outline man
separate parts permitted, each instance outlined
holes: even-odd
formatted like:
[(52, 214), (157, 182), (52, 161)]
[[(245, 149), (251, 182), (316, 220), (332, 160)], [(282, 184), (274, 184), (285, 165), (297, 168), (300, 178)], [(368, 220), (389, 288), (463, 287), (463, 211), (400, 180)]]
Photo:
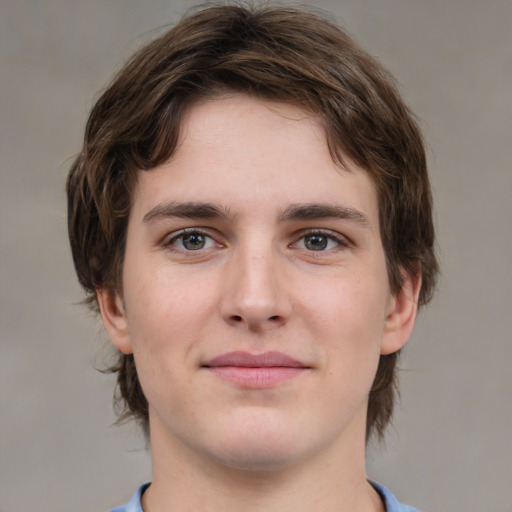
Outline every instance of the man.
[(150, 438), (153, 458), (153, 482), (140, 488), (123, 511), (221, 510), (310, 511), (410, 511), (383, 486), (367, 480), (364, 464), (366, 440), (373, 434), (381, 437), (393, 411), (397, 355), (412, 333), (418, 306), (429, 301), (437, 271), (429, 185), (421, 134), (386, 71), (338, 28), (319, 16), (291, 8), (252, 9), (234, 6), (214, 6), (197, 11), (134, 56), (95, 105), (88, 122), (83, 150), (72, 166), (68, 180), (69, 232), (76, 269), (91, 306), (100, 311), (107, 332), (119, 355), (116, 371), (124, 417), (137, 418)]

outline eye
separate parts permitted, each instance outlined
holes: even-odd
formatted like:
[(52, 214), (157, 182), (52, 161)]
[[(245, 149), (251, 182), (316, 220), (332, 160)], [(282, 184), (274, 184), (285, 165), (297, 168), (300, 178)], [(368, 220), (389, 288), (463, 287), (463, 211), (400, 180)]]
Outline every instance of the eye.
[(203, 232), (198, 230), (186, 230), (172, 237), (165, 245), (178, 250), (187, 251), (197, 251), (214, 247), (217, 245), (214, 239)]
[(317, 232), (305, 233), (294, 245), (300, 249), (304, 249), (308, 251), (314, 251), (318, 252), (331, 250), (341, 247), (347, 247), (348, 243), (341, 238), (331, 233)]

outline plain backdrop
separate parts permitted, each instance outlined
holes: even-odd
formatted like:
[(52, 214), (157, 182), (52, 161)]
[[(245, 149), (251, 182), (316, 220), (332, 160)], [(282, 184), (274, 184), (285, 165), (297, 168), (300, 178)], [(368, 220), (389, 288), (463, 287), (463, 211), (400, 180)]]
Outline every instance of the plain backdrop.
[[(372, 447), (368, 459), (368, 476), (389, 485), (401, 499), (426, 511), (512, 511), (512, 320), (512, 2), (501, 0), (325, 0), (310, 3), (329, 11), (369, 51), (396, 75), (406, 99), (420, 118), (427, 139), (435, 200), (442, 276), (436, 299), (422, 314), (402, 361), (402, 401), (385, 447)], [(99, 92), (135, 49), (162, 32), (162, 26), (177, 21), (192, 2), (155, 0), (0, 0), (0, 130), (1, 214), (0, 503), (0, 511), (84, 512), (105, 510), (128, 499), (138, 485), (151, 479), (150, 460), (144, 441), (133, 426), (112, 427), (113, 377), (96, 372), (107, 354), (105, 337), (97, 320), (76, 304), (83, 297), (75, 279), (67, 240), (64, 183), (71, 157), (79, 150), (87, 115)]]

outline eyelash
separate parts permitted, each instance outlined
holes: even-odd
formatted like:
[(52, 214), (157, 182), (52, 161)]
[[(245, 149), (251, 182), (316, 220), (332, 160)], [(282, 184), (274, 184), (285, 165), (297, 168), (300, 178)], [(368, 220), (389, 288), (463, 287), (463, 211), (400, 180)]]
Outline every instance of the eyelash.
[[(309, 249), (305, 246), (303, 249), (310, 253), (321, 253), (338, 248), (350, 248), (351, 244), (346, 237), (333, 233), (334, 232), (318, 229), (310, 229), (299, 232), (297, 240), (288, 246), (293, 247), (297, 245), (308, 237), (318, 236), (327, 238), (327, 245), (331, 240), (338, 244), (336, 248), (327, 249), (324, 247), (319, 250)], [(212, 241), (218, 247), (223, 246), (211, 236), (203, 230), (196, 228), (187, 228), (174, 234), (163, 242), (163, 246), (168, 249), (178, 252), (199, 252), (212, 247), (202, 247), (195, 249), (178, 248), (174, 244), (180, 240), (183, 246), (184, 237), (195, 235)], [(209, 243), (205, 240), (205, 245)]]
[(215, 239), (204, 231), (200, 229), (196, 228), (188, 228), (180, 231), (172, 235), (171, 238), (165, 239), (163, 243), (163, 246), (168, 249), (183, 252), (199, 252), (205, 248), (200, 248), (195, 250), (191, 249), (182, 248), (178, 248), (173, 245), (178, 241), (181, 240), (183, 245), (184, 237), (194, 235), (208, 239), (212, 240), (215, 244), (218, 246), (222, 245), (215, 241)]
[[(328, 230), (316, 229), (308, 229), (310, 230), (305, 230), (299, 233), (299, 237), (297, 241), (290, 245), (297, 245), (301, 241), (309, 237), (317, 236), (321, 237), (325, 237), (329, 241), (333, 241), (337, 244), (337, 248), (347, 248), (351, 247), (351, 245), (347, 238), (343, 236)], [(306, 249), (308, 252), (315, 253), (327, 252), (328, 250), (324, 249), (316, 251), (311, 249)]]

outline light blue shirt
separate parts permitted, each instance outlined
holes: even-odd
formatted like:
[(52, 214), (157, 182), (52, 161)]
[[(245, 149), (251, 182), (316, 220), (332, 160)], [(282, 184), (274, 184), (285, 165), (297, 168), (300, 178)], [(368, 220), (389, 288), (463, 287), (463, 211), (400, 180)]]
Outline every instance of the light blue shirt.
[[(417, 509), (400, 503), (391, 491), (384, 486), (375, 482), (371, 482), (374, 488), (379, 492), (386, 507), (386, 512), (419, 512)], [(149, 483), (140, 486), (131, 499), (126, 505), (112, 509), (110, 512), (142, 512), (141, 499), (143, 493), (150, 484)]]

